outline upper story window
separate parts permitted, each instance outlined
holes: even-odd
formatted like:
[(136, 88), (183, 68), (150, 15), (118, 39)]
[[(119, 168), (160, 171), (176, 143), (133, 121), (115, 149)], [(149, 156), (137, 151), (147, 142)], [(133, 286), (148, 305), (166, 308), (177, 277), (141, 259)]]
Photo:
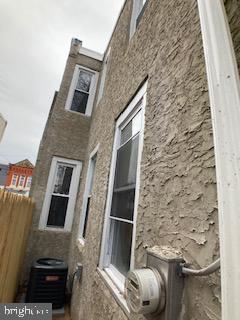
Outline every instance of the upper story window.
[(146, 100), (146, 91), (147, 83), (139, 91), (128, 107), (119, 118), (116, 124), (116, 130), (114, 143), (107, 201), (100, 262), (100, 266), (118, 287), (123, 292), (125, 279), (128, 271), (133, 268), (134, 262), (134, 245), (135, 241), (134, 237), (136, 225), (136, 220), (140, 179), (140, 165), (143, 141), (144, 116), (144, 112)]
[(132, 37), (137, 27), (142, 15), (146, 4), (148, 0), (133, 0), (132, 17), (131, 16), (130, 33), (130, 38)]
[(90, 202), (92, 197), (93, 186), (95, 169), (96, 165), (97, 157), (98, 146), (97, 146), (90, 155), (88, 168), (86, 181), (85, 186), (85, 190), (83, 198), (82, 213), (80, 218), (79, 233), (79, 238), (80, 240), (84, 240), (86, 235), (86, 231), (89, 213), (90, 206)]
[(21, 175), (19, 179), (18, 185), (19, 187), (23, 187), (25, 182), (25, 176), (23, 175)]
[(94, 71), (84, 67), (76, 65), (68, 96), (66, 104), (66, 109), (90, 116), (91, 114), (94, 100), (96, 89), (98, 73)]
[(32, 181), (32, 176), (28, 176), (26, 183), (26, 188), (29, 188), (30, 189)]
[(98, 96), (97, 104), (98, 104), (102, 97), (104, 92), (105, 83), (107, 71), (108, 65), (109, 64), (110, 52), (111, 49), (109, 49), (104, 59), (103, 64), (101, 78), (99, 87)]
[(11, 184), (12, 186), (16, 186), (17, 184), (18, 175), (17, 174), (13, 174)]
[(78, 161), (54, 157), (53, 157), (48, 180), (46, 192), (39, 224), (40, 229), (52, 228), (57, 229), (61, 229), (65, 231), (70, 231), (71, 229), (75, 204), (78, 187), (80, 176), (82, 164)]

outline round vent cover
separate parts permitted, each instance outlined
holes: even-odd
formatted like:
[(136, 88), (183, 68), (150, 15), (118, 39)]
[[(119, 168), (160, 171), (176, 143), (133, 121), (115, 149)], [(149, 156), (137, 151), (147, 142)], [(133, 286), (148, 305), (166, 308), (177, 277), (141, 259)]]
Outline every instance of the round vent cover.
[(125, 293), (128, 306), (131, 312), (139, 314), (147, 314), (160, 312), (159, 307), (162, 303), (162, 299), (163, 299), (165, 295), (163, 291), (162, 282), (161, 276), (157, 270), (148, 268), (134, 270), (129, 272), (126, 280), (125, 289)]

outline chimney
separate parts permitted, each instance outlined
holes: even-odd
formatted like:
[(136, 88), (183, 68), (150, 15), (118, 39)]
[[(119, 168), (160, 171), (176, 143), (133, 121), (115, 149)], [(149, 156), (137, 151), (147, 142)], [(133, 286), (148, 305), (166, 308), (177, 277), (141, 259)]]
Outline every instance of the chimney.
[(71, 43), (70, 51), (70, 55), (72, 55), (76, 56), (79, 52), (82, 45), (82, 41), (76, 38), (72, 38)]

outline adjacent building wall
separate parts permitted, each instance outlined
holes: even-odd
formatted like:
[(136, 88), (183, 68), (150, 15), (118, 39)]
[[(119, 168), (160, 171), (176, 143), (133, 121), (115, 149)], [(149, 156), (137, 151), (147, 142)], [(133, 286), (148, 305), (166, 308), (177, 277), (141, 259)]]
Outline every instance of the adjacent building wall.
[(71, 233), (60, 231), (39, 230), (38, 226), (46, 190), (50, 167), (53, 156), (61, 157), (74, 160), (85, 161), (86, 149), (88, 144), (88, 140), (90, 123), (90, 118), (79, 113), (66, 110), (65, 106), (75, 66), (78, 64), (99, 72), (101, 67), (101, 62), (95, 59), (86, 56), (78, 53), (82, 43), (73, 41), (71, 45), (70, 52), (66, 65), (61, 85), (58, 93), (55, 94), (47, 122), (41, 142), (38, 154), (31, 192), (31, 195), (36, 203), (36, 207), (33, 218), (33, 226), (29, 240), (24, 270), (24, 277), (26, 280), (28, 269), (33, 261), (41, 257), (51, 257), (60, 258), (68, 261), (69, 245)]
[(0, 112), (0, 142), (1, 142), (3, 135), (7, 125), (7, 121), (3, 118), (2, 114)]
[[(130, 41), (128, 35), (132, 6), (132, 1), (128, 0), (125, 5), (109, 45), (111, 50), (104, 94), (92, 117), (89, 142), (87, 149), (88, 154), (99, 144), (93, 191), (90, 208), (85, 246), (77, 241), (78, 227), (86, 176), (87, 166), (83, 167), (83, 177), (78, 200), (71, 243), (69, 261), (72, 272), (77, 262), (83, 263), (83, 274), (81, 283), (75, 281), (71, 307), (73, 320), (81, 319), (100, 320), (112, 319), (116, 320), (129, 318), (126, 310), (122, 308), (97, 270), (100, 252), (111, 158), (115, 128), (115, 121), (130, 101), (143, 81), (148, 77), (148, 82), (143, 151), (141, 166), (141, 179), (135, 250), (135, 267), (145, 266), (145, 247), (167, 244), (182, 251), (187, 262), (196, 267), (207, 265), (219, 256), (218, 223), (215, 168), (212, 128), (205, 66), (197, 4), (195, 0), (168, 0), (161, 1), (149, 0), (137, 30)], [(220, 319), (220, 279), (217, 273), (205, 278), (186, 278), (182, 315), (182, 319), (187, 320), (203, 319), (201, 320)], [(143, 317), (130, 315), (130, 319), (143, 319)]]
[(9, 167), (9, 165), (7, 164), (0, 164), (0, 188), (4, 188), (6, 181), (8, 171)]
[(232, 37), (238, 66), (238, 67), (240, 71), (240, 37), (239, 26), (240, 6), (240, 2), (237, 0), (225, 0), (225, 6), (229, 24)]

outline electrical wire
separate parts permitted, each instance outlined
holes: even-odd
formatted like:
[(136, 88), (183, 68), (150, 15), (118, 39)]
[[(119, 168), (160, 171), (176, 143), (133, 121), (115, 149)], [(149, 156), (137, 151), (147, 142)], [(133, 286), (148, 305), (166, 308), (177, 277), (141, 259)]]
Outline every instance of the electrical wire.
[(211, 274), (215, 272), (220, 269), (220, 258), (208, 266), (204, 268), (196, 270), (197, 269), (191, 269), (184, 266), (182, 266), (182, 271), (181, 269), (182, 274), (193, 276), (206, 276)]

